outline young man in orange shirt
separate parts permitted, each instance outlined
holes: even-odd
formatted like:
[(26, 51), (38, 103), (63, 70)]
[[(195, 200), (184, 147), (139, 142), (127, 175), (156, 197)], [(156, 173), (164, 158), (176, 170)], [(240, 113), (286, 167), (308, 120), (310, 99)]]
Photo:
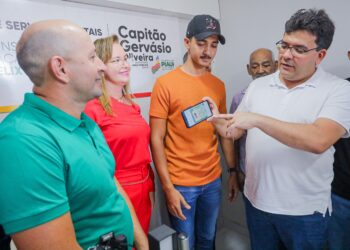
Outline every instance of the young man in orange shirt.
[[(189, 107), (200, 102), (204, 96), (210, 96), (217, 104), (221, 112), (226, 112), (226, 97), (224, 83), (216, 77), (207, 71), (217, 51), (218, 43), (225, 44), (225, 39), (221, 34), (219, 21), (208, 15), (197, 15), (189, 23), (184, 43), (188, 52), (188, 58), (183, 65), (157, 79), (152, 94), (150, 112), (151, 142), (153, 158), (165, 195), (172, 225), (177, 232), (183, 232), (189, 236), (190, 249), (214, 249), (216, 223), (221, 201), (221, 175), (220, 156), (218, 150), (218, 136), (213, 126), (207, 121), (187, 129), (180, 112)], [(229, 197), (232, 201), (236, 196), (238, 190), (234, 168), (233, 144), (229, 140), (221, 138), (221, 145), (230, 171), (229, 184)]]

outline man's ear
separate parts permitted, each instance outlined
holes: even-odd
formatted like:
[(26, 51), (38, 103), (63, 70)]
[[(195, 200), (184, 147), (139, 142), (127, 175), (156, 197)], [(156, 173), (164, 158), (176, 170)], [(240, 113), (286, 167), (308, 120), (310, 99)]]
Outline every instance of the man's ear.
[(245, 66), (247, 67), (247, 71), (249, 75), (252, 75), (250, 68), (250, 65), (248, 64)]
[(184, 40), (184, 45), (187, 50), (189, 49), (191, 40), (190, 39), (190, 38), (185, 37)]
[(348, 51), (348, 57), (350, 61), (350, 51)]
[(69, 80), (67, 69), (67, 65), (66, 62), (63, 57), (57, 56), (52, 56), (54, 57), (50, 58), (49, 65), (49, 70), (52, 74), (52, 77), (60, 81), (60, 82), (67, 83)]
[(321, 62), (325, 57), (327, 53), (327, 50), (325, 49), (320, 49), (322, 50), (318, 51), (318, 58), (316, 64), (317, 64), (316, 66), (320, 64)]

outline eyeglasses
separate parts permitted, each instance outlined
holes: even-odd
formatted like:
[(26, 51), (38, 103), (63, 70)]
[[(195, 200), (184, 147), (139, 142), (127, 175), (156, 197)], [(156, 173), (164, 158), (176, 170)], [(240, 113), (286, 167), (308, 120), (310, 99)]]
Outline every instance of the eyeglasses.
[(314, 50), (318, 50), (320, 48), (318, 47), (317, 47), (309, 49), (307, 47), (299, 45), (293, 46), (291, 46), (287, 43), (282, 40), (281, 40), (276, 43), (277, 48), (279, 51), (279, 53), (285, 53), (289, 48), (290, 50), (292, 55), (295, 56), (300, 56), (305, 54), (310, 51)]

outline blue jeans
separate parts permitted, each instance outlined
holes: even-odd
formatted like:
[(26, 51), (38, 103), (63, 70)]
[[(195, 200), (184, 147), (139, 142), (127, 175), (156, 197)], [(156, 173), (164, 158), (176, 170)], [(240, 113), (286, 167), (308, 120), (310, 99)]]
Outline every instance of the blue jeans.
[(296, 216), (275, 214), (262, 211), (253, 207), (246, 197), (244, 197), (247, 221), (249, 231), (250, 235), (251, 247), (254, 250), (275, 250), (279, 249), (308, 250), (322, 250), (325, 246), (327, 239), (329, 219), (330, 217), (328, 211), (324, 217), (321, 213), (316, 212), (311, 215)]
[(332, 204), (333, 210), (332, 215), (330, 220), (329, 237), (329, 250), (350, 250), (350, 201), (334, 194), (332, 194)]
[(190, 249), (210, 250), (215, 249), (215, 242), (216, 224), (221, 202), (221, 194), (222, 188), (220, 178), (206, 185), (187, 187), (188, 186), (174, 186), (182, 195), (186, 201), (191, 207), (191, 209), (182, 208), (182, 211), (187, 220), (183, 221), (170, 214), (170, 220), (173, 228), (178, 232), (184, 233), (189, 237)]

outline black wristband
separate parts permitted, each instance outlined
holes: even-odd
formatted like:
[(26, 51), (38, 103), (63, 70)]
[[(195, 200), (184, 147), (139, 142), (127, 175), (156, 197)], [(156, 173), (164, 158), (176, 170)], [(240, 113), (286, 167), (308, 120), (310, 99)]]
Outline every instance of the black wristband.
[(237, 167), (232, 167), (234, 168), (227, 168), (227, 173), (231, 174), (232, 173), (237, 173), (239, 171)]

